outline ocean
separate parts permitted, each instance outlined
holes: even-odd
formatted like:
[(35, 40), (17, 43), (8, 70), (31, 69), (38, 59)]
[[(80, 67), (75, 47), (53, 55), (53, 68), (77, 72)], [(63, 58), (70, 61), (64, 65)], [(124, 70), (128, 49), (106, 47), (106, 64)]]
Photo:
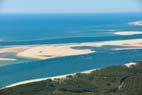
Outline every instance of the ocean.
[[(122, 40), (135, 39), (142, 39), (142, 34), (134, 35), (124, 35), (126, 36), (119, 35), (115, 35), (114, 32), (123, 31), (138, 31), (142, 32), (142, 26), (129, 25), (129, 23), (137, 21), (142, 21), (142, 13), (116, 13), (114, 14), (111, 13), (107, 14), (0, 14), (0, 48), (18, 45), (28, 45), (51, 44), (75, 43), (91, 42), (106, 41)], [(141, 55), (142, 57), (142, 49), (125, 50), (121, 50), (115, 51), (107, 49), (109, 48), (113, 48), (113, 46), (105, 46), (102, 48), (97, 48), (95, 53), (88, 54), (84, 55), (80, 55), (64, 57), (49, 59), (45, 60), (41, 60), (18, 58), (16, 62), (0, 62), (0, 87), (2, 87), (18, 82), (26, 80), (35, 79), (60, 75), (78, 72), (91, 69), (102, 68), (114, 65), (125, 64), (134, 61), (142, 61)], [(7, 54), (0, 54), (0, 57), (10, 57), (15, 58), (15, 55), (11, 53)]]

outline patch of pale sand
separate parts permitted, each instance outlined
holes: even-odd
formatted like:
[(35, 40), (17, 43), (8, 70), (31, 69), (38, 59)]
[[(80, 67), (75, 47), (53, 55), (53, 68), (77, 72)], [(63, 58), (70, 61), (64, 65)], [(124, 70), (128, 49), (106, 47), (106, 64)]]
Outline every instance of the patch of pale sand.
[(66, 76), (73, 76), (77, 74), (75, 73), (71, 74), (62, 75), (51, 77), (37, 79), (28, 80), (20, 82), (15, 83), (7, 86), (1, 89), (3, 89), (13, 87), (20, 85), (31, 83), (38, 82), (50, 79), (52, 80), (65, 79), (68, 77)]
[(101, 69), (91, 69), (93, 70), (89, 70), (80, 72), (82, 74), (89, 74), (94, 71), (99, 70)]
[(111, 41), (97, 42), (93, 42), (83, 43), (79, 45), (82, 46), (91, 46), (100, 47), (108, 45), (119, 46), (125, 46), (133, 48), (139, 48), (137, 47), (142, 48), (142, 39), (131, 39), (129, 40), (121, 40)]
[(125, 66), (129, 68), (138, 64), (133, 62), (131, 63), (125, 64)]
[(130, 40), (120, 40), (112, 41), (96, 42), (89, 42), (81, 43), (65, 44), (58, 44), (42, 45), (38, 45), (28, 46), (30, 45), (24, 46), (15, 46), (7, 48), (4, 48), (0, 49), (0, 53), (11, 53), (11, 52), (16, 54), (17, 56), (27, 58), (42, 59), (46, 59), (58, 57), (71, 56), (76, 55), (80, 55), (87, 54), (95, 52), (90, 49), (75, 49), (71, 47), (87, 46), (96, 47), (100, 47), (108, 45), (119, 46), (125, 46), (130, 49), (137, 49), (137, 48), (141, 49), (142, 47), (142, 39), (132, 39)]
[(30, 48), (30, 46), (14, 46), (12, 47), (0, 48), (0, 54), (5, 53), (18, 53)]
[(127, 47), (135, 49), (138, 48), (142, 48), (142, 39), (132, 39), (130, 40), (125, 40), (113, 41), (97, 42), (92, 42), (76, 44), (58, 45), (49, 45), (51, 46), (46, 45), (36, 46), (32, 48), (26, 50), (17, 54), (17, 56), (25, 57), (30, 58), (45, 59), (57, 57), (69, 56), (74, 55), (88, 54), (94, 52), (94, 51), (89, 50), (91, 49), (74, 49), (70, 47), (79, 46), (85, 46), (100, 47), (107, 45), (123, 46), (127, 46)]
[(113, 34), (118, 35), (125, 35), (123, 36), (128, 35), (135, 35), (142, 34), (142, 31), (124, 31), (120, 32), (116, 32)]
[(142, 26), (142, 21), (136, 21), (134, 22), (130, 22), (129, 25)]
[(91, 49), (82, 49), (84, 50), (78, 49), (74, 49), (67, 45), (67, 46), (54, 45), (56, 46), (48, 45), (50, 46), (46, 45), (42, 45), (40, 46), (36, 46), (26, 50), (17, 54), (17, 56), (28, 58), (42, 59), (46, 59), (58, 57), (69, 56), (76, 55), (80, 55), (84, 54), (93, 53), (94, 51), (89, 50)]
[(0, 58), (0, 61), (16, 61), (16, 59), (10, 58)]

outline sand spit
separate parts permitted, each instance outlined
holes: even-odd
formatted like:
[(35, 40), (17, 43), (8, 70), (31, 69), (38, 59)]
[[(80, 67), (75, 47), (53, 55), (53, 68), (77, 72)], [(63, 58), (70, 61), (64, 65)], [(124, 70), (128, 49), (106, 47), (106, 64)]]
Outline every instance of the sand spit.
[[(96, 52), (91, 50), (91, 49), (72, 48), (75, 47), (86, 47), (84, 46), (91, 47), (95, 47), (110, 46), (108, 45), (113, 46), (123, 46), (127, 48), (125, 49), (142, 49), (142, 39), (132, 39), (130, 40), (120, 40), (112, 41), (96, 42), (89, 42), (81, 43), (65, 44), (57, 44), (43, 45), (39, 45), (27, 46), (29, 45), (23, 46), (15, 46), (11, 47), (3, 48), (0, 49), (0, 54), (11, 53), (15, 53), (16, 55), (16, 56), (25, 58), (38, 59), (42, 60), (43, 59), (48, 59), (58, 57), (71, 56), (76, 55), (80, 55), (93, 53)], [(115, 51), (115, 48), (114, 49)]]
[(135, 35), (142, 34), (142, 31), (124, 31), (120, 32), (116, 32), (113, 34), (117, 35), (121, 35), (125, 36), (130, 35)]
[(142, 39), (131, 39), (129, 40), (121, 40), (111, 41), (97, 42), (93, 42), (83, 43), (79, 45), (82, 46), (90, 46), (99, 47), (112, 45), (113, 46), (126, 46), (128, 49), (128, 47), (131, 48), (139, 48), (137, 47), (142, 48)]
[(33, 47), (22, 52), (20, 52), (16, 55), (18, 56), (28, 58), (42, 59), (46, 59), (58, 57), (69, 56), (75, 55), (79, 55), (91, 53), (94, 52), (89, 49), (83, 49), (85, 50), (78, 49), (74, 49), (70, 47), (72, 46), (66, 45), (60, 45), (62, 46), (58, 45), (52, 45), (48, 46), (46, 45), (43, 45), (39, 46)]
[(89, 49), (75, 49), (71, 48), (74, 46), (78, 46), (78, 44), (54, 44), (52, 45), (39, 45), (27, 46), (29, 45), (25, 46), (15, 46), (3, 48), (0, 49), (0, 54), (13, 53), (17, 54), (16, 55), (16, 56), (24, 58), (37, 59), (48, 59), (58, 57), (70, 56), (77, 55), (87, 54), (95, 52), (96, 51), (93, 51)]

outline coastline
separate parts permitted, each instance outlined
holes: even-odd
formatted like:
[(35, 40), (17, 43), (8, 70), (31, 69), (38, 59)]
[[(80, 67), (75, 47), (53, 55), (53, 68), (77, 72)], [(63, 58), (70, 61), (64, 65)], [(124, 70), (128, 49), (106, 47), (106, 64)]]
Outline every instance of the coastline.
[(48, 79), (54, 80), (59, 79), (64, 79), (68, 76), (74, 76), (78, 73), (84, 74), (88, 74), (94, 71), (99, 70), (101, 69), (99, 68), (96, 69), (86, 70), (85, 71), (77, 72), (69, 74), (60, 75), (51, 77), (42, 78), (27, 80), (15, 83), (12, 84), (1, 88), (0, 89), (4, 89), (13, 87), (25, 84), (37, 82), (44, 81)]
[[(12, 84), (1, 88), (0, 89), (4, 89), (13, 87), (26, 84), (31, 83), (44, 81), (48, 79), (54, 80), (59, 79), (66, 79), (67, 76), (74, 76), (79, 73), (84, 74), (88, 74), (92, 72), (97, 70), (101, 70), (101, 68), (97, 68), (95, 69), (87, 70), (79, 72), (68, 74), (55, 76), (51, 77), (42, 78), (27, 80), (15, 83)], [(128, 68), (132, 68), (130, 67), (134, 66), (138, 64), (135, 62), (131, 62), (123, 65), (127, 67)]]

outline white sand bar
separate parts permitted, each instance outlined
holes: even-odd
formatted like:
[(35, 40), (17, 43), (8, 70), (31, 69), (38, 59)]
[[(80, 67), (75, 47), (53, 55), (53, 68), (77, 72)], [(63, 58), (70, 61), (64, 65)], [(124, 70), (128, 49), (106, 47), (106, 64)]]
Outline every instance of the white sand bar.
[(70, 56), (77, 55), (89, 54), (95, 52), (90, 49), (72, 48), (75, 47), (81, 47), (79, 46), (83, 47), (87, 46), (94, 47), (100, 47), (109, 45), (118, 46), (126, 46), (126, 49), (142, 49), (142, 39), (132, 39), (128, 40), (120, 40), (112, 41), (96, 42), (89, 42), (81, 43), (65, 44), (59, 44), (43, 45), (39, 45), (27, 46), (29, 45), (21, 46), (16, 46), (5, 48), (1, 48), (0, 50), (0, 54), (10, 53), (14, 53), (19, 57), (27, 58), (40, 59), (48, 59), (58, 57)]
[(26, 46), (17, 46), (4, 48), (0, 49), (0, 54), (10, 53), (14, 53), (19, 57), (27, 58), (38, 59), (46, 59), (58, 57), (70, 56), (74, 55), (78, 55), (87, 54), (95, 52), (96, 51), (93, 51), (89, 49), (74, 49), (71, 47), (78, 45), (76, 44), (61, 44), (57, 45), (42, 45)]
[(18, 56), (28, 58), (42, 59), (46, 59), (58, 57), (69, 56), (75, 55), (79, 55), (91, 53), (94, 52), (89, 49), (82, 50), (80, 49), (74, 49), (70, 47), (72, 46), (64, 45), (66, 46), (60, 45), (62, 46), (58, 45), (48, 45), (50, 46), (46, 45), (42, 45), (40, 46), (36, 46), (26, 50), (22, 52), (20, 52), (16, 55)]
[(133, 48), (131, 47), (136, 48), (138, 48), (136, 47), (142, 48), (142, 39), (131, 39), (129, 40), (121, 40), (111, 41), (97, 42), (93, 42), (83, 43), (79, 45), (82, 46), (91, 46), (100, 47), (108, 45), (119, 46), (125, 46)]
[(123, 36), (131, 35), (135, 35), (142, 34), (142, 31), (124, 31), (120, 32), (116, 32), (113, 34), (118, 35), (125, 35)]

